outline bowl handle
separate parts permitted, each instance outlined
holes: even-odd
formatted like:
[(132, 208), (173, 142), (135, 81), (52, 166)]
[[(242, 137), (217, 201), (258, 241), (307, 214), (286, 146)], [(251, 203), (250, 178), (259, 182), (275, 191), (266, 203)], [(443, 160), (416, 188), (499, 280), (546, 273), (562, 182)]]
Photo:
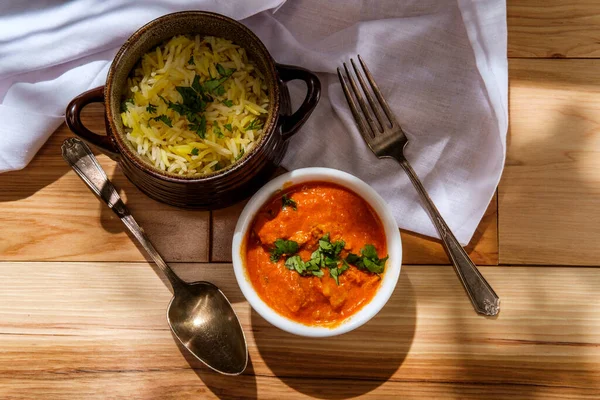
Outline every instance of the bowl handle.
[(287, 116), (282, 116), (281, 133), (283, 140), (287, 140), (304, 124), (311, 114), (316, 106), (320, 97), (321, 85), (317, 76), (309, 70), (299, 67), (280, 64), (275, 64), (280, 78), (284, 83), (296, 79), (303, 80), (307, 86), (307, 93), (303, 102), (297, 111), (291, 115)]
[(119, 156), (119, 152), (108, 135), (100, 135), (91, 131), (83, 125), (80, 114), (84, 107), (91, 103), (97, 102), (104, 103), (104, 87), (102, 86), (97, 88), (87, 91), (74, 98), (67, 107), (65, 119), (67, 125), (71, 130), (75, 134), (96, 147), (111, 158), (116, 160)]

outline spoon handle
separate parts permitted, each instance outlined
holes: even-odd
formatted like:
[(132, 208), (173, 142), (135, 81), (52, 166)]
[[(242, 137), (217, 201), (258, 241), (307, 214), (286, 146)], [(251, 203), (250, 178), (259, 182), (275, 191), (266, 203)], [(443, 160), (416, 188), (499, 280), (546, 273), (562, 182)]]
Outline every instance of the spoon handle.
[(88, 146), (83, 142), (76, 138), (68, 138), (63, 142), (62, 149), (62, 156), (78, 175), (99, 198), (105, 202), (108, 206), (121, 220), (147, 252), (159, 268), (164, 272), (171, 284), (174, 290), (178, 289), (184, 286), (184, 282), (177, 276), (161, 257), (149, 240), (144, 231), (135, 220), (131, 214)]

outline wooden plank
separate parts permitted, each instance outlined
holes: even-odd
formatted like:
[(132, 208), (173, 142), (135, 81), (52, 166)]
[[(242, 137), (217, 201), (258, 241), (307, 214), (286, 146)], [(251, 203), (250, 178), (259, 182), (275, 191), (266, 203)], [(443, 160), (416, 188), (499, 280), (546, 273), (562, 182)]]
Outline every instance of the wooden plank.
[(0, 278), (5, 284), (0, 296), (0, 397), (14, 399), (37, 398), (235, 398), (346, 398), (364, 395), (371, 398), (394, 397), (403, 392), (403, 398), (516, 398), (539, 399), (564, 398), (594, 398), (600, 389), (600, 300), (600, 269), (546, 267), (482, 268), (482, 272), (502, 297), (502, 311), (495, 320), (476, 315), (450, 266), (404, 266), (397, 289), (387, 305), (369, 324), (333, 340), (301, 338), (277, 330), (252, 311), (243, 299), (229, 264), (175, 264), (178, 273), (187, 280), (205, 279), (217, 284), (232, 301), (247, 334), (251, 363), (243, 377), (221, 377), (181, 353), (167, 327), (164, 313), (171, 294), (146, 263), (0, 263)]
[[(467, 249), (474, 262), (479, 265), (498, 265), (497, 197), (494, 196)], [(246, 202), (225, 209), (213, 211), (212, 215), (211, 262), (231, 262), (231, 244), (235, 226)], [(440, 242), (431, 238), (407, 231), (402, 230), (401, 235), (403, 243), (403, 264), (449, 264), (450, 262)]]
[(510, 96), (511, 123), (508, 142), (506, 166), (499, 189), (499, 246), (501, 263), (542, 264), (598, 265), (600, 258), (600, 173), (600, 60), (510, 60), (511, 87)]
[(508, 52), (508, 57), (544, 57), (563, 58), (600, 57), (600, 3), (596, 0), (579, 0), (567, 2), (560, 0), (507, 0)]
[[(62, 159), (60, 147), (64, 139), (73, 135), (64, 124), (53, 135), (30, 164), (24, 170), (0, 174), (0, 221), (3, 227), (0, 231), (0, 260), (19, 260), (144, 261), (144, 255), (128, 237), (119, 219), (103, 204), (98, 200)], [(170, 261), (208, 261), (209, 212), (184, 210), (165, 205), (149, 198), (131, 184), (112, 160), (99, 154), (99, 161), (126, 201), (132, 213), (165, 258)], [(104, 132), (103, 112), (100, 107), (92, 105), (86, 109), (86, 122), (93, 131)]]
[[(218, 375), (205, 370), (182, 369), (170, 371), (157, 370), (133, 371), (120, 370), (112, 371), (84, 371), (58, 373), (54, 375), (39, 376), (31, 380), (20, 380), (0, 390), (9, 400), (30, 400), (33, 394), (37, 395), (36, 399), (62, 400), (67, 399), (158, 399), (162, 400), (199, 399), (264, 399), (268, 400), (321, 398), (326, 399), (344, 399), (354, 395), (361, 399), (438, 399), (479, 400), (483, 399), (506, 400), (524, 399), (531, 400), (567, 400), (582, 399), (597, 400), (597, 390), (584, 388), (540, 386), (530, 388), (512, 384), (489, 384), (442, 382), (438, 383), (419, 381), (385, 381), (355, 380), (350, 384), (344, 379), (302, 378), (290, 377), (283, 381), (277, 377), (248, 375), (229, 377)], [(63, 373), (68, 373), (68, 378), (64, 380)], [(302, 388), (297, 392), (296, 387)]]

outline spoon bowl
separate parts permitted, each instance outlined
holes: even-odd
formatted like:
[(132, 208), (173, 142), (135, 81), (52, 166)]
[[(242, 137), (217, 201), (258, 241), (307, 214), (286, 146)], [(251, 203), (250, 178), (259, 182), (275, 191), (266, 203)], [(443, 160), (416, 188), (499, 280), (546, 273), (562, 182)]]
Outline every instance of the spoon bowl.
[(167, 317), (171, 330), (178, 339), (196, 358), (215, 371), (227, 375), (239, 375), (246, 369), (248, 358), (246, 340), (239, 320), (226, 296), (214, 285), (208, 282), (187, 283), (180, 279), (166, 263), (151, 243), (144, 231), (137, 223), (125, 205), (104, 171), (87, 145), (77, 138), (67, 138), (62, 145), (62, 155), (77, 174), (100, 199), (105, 202), (121, 220), (147, 252), (171, 284), (174, 295), (168, 307)]
[(176, 292), (168, 307), (167, 318), (171, 329), (179, 341), (198, 359), (217, 372), (228, 375), (238, 375), (244, 371), (248, 360), (245, 337), (240, 323), (230, 303), (222, 292), (214, 285), (208, 282), (195, 282), (184, 286)]

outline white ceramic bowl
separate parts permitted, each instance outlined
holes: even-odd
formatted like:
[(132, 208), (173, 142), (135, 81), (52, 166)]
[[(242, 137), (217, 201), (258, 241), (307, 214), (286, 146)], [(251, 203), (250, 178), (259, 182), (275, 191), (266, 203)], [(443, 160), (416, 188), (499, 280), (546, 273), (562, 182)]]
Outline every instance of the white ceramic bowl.
[[(399, 230), (388, 205), (369, 185), (356, 177), (342, 171), (328, 168), (306, 168), (289, 172), (274, 179), (261, 188), (249, 201), (245, 207), (236, 225), (232, 247), (232, 258), (235, 275), (242, 292), (254, 310), (270, 323), (283, 330), (297, 335), (313, 337), (322, 337), (338, 335), (348, 332), (366, 323), (380, 311), (393, 293), (398, 280), (401, 268), (402, 252), (401, 240)], [(311, 326), (305, 325), (287, 318), (278, 313), (269, 306), (258, 296), (247, 275), (242, 256), (242, 245), (256, 214), (262, 207), (276, 192), (292, 185), (313, 181), (330, 182), (347, 188), (361, 196), (372, 208), (380, 218), (385, 232), (389, 257), (380, 287), (371, 301), (356, 313), (350, 316), (341, 323), (333, 327)]]

